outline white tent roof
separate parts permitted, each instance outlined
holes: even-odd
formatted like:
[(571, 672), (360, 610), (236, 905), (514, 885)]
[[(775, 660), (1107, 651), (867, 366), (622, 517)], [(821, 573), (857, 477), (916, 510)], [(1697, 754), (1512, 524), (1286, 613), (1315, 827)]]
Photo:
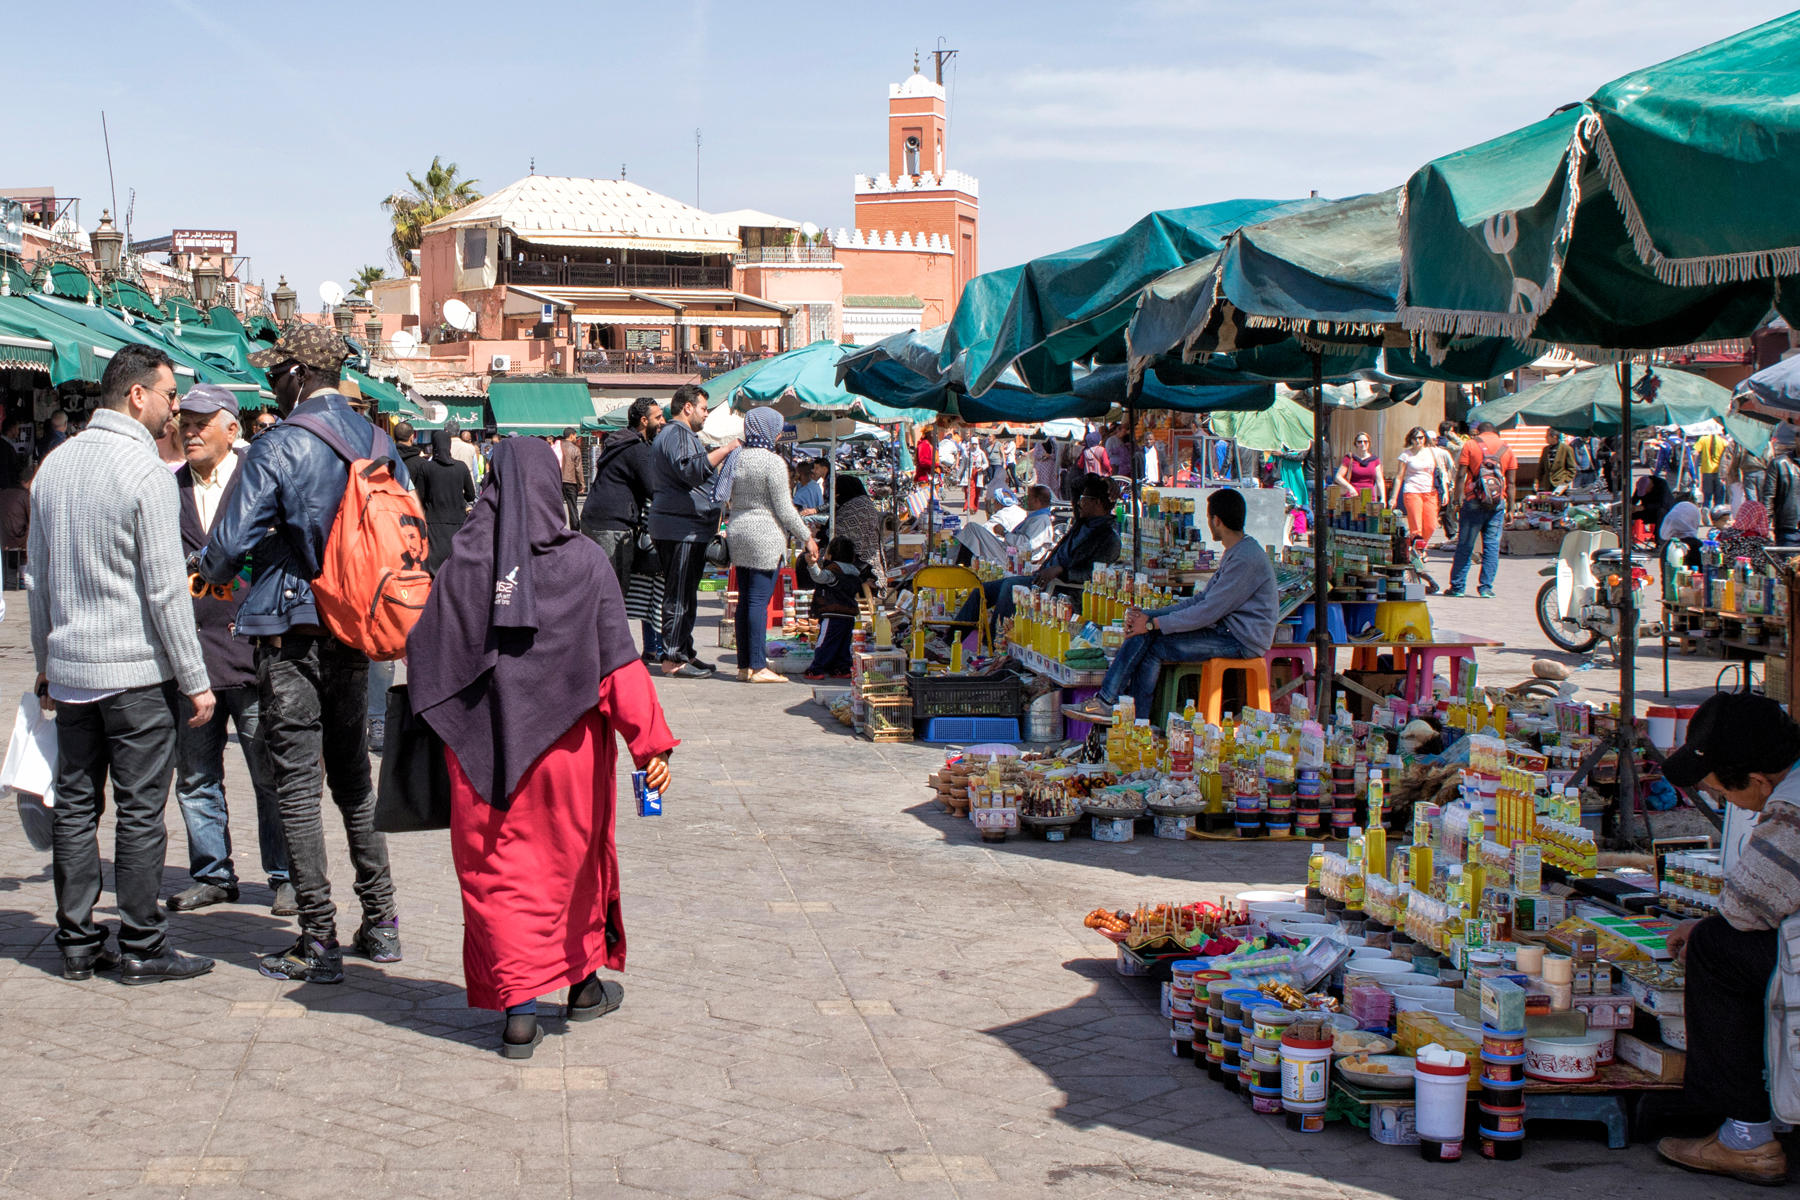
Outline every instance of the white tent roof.
[(758, 210), (750, 209), (740, 209), (714, 215), (714, 219), (735, 228), (775, 228), (799, 231), (803, 223)]
[(432, 230), (488, 225), (507, 228), (526, 241), (559, 245), (654, 249), (691, 253), (732, 253), (739, 248), (738, 226), (628, 181), (533, 175), (518, 181), (426, 227)]

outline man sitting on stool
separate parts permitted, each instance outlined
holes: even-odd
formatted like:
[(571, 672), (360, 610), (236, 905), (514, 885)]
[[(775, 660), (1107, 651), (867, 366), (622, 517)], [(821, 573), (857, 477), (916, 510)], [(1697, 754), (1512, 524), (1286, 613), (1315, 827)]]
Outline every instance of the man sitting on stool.
[(1132, 608), (1124, 622), (1127, 638), (1110, 667), (1097, 695), (1069, 711), (1092, 723), (1110, 723), (1112, 706), (1127, 692), (1135, 698), (1138, 715), (1148, 718), (1163, 663), (1200, 661), (1212, 658), (1261, 658), (1271, 647), (1279, 614), (1278, 589), (1273, 567), (1259, 542), (1244, 533), (1247, 506), (1243, 495), (1235, 489), (1220, 489), (1207, 498), (1207, 519), (1212, 538), (1226, 547), (1211, 581), (1201, 594), (1151, 613)]
[(1001, 506), (988, 526), (972, 523), (964, 525), (958, 535), (957, 565), (966, 565), (976, 558), (1003, 566), (1008, 565), (1007, 551), (1016, 551), (1018, 567), (1035, 566), (1037, 559), (1047, 552), (1054, 538), (1052, 496), (1047, 486), (1033, 485), (1026, 493), (1024, 507), (1019, 507), (1017, 494), (1006, 488), (995, 489), (994, 496)]
[(1748, 837), (1737, 842), (1737, 819), (1726, 823), (1723, 884), (1716, 915), (1683, 922), (1666, 936), (1667, 948), (1685, 966), (1688, 1053), (1684, 1098), (1688, 1106), (1724, 1120), (1717, 1130), (1702, 1138), (1663, 1138), (1656, 1148), (1662, 1157), (1691, 1170), (1725, 1175), (1757, 1184), (1778, 1184), (1787, 1179), (1787, 1154), (1774, 1136), (1765, 1060), (1765, 1026), (1771, 973), (1777, 970), (1781, 925), (1800, 908), (1800, 771), (1800, 729), (1773, 699), (1745, 694), (1721, 693), (1708, 698), (1691, 719), (1685, 744), (1664, 763), (1664, 777), (1677, 787), (1697, 789), (1753, 816)]
[[(1094, 565), (1116, 563), (1120, 550), (1120, 539), (1111, 517), (1111, 484), (1102, 477), (1089, 475), (1081, 485), (1075, 520), (1035, 574), (1005, 577), (982, 585), (990, 617), (996, 623), (1013, 614), (1013, 587), (1028, 583), (1041, 588), (1060, 583), (1079, 587), (1090, 580)], [(976, 595), (971, 592), (959, 610), (955, 620), (968, 630), (975, 627), (978, 609)]]

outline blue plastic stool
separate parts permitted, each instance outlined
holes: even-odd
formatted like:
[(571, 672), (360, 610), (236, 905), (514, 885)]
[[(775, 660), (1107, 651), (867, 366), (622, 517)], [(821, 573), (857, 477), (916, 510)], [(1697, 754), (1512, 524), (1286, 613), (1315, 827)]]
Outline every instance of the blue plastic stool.
[(1379, 602), (1347, 602), (1342, 605), (1342, 618), (1346, 631), (1360, 632), (1367, 626), (1375, 622)]
[[(1327, 631), (1334, 644), (1342, 645), (1349, 642), (1349, 636), (1346, 628), (1345, 605), (1334, 602), (1327, 605)], [(1291, 641), (1304, 642), (1311, 640), (1316, 625), (1314, 604), (1308, 600), (1296, 611), (1297, 625), (1295, 634)], [(1373, 606), (1358, 605), (1357, 607), (1368, 607), (1372, 612)]]

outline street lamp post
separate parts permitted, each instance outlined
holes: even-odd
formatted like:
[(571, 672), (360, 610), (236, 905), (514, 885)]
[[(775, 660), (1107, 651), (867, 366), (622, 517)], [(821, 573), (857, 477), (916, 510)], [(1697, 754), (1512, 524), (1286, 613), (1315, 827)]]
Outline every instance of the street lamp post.
[(272, 296), (272, 303), (277, 325), (284, 329), (293, 318), (296, 304), (296, 293), (288, 284), (283, 274), (278, 280), (278, 285)]
[(341, 305), (333, 310), (332, 317), (335, 328), (340, 335), (348, 337), (353, 334), (355, 322), (355, 313), (346, 306)]
[(206, 319), (210, 322), (210, 310), (218, 296), (223, 276), (222, 268), (215, 264), (211, 256), (207, 255), (202, 257), (199, 263), (192, 271), (194, 293), (196, 301)]
[(95, 262), (102, 276), (109, 280), (117, 276), (122, 260), (124, 234), (115, 227), (108, 210), (104, 210), (98, 225), (89, 235)]
[(380, 342), (382, 334), (382, 323), (378, 315), (371, 315), (364, 325), (365, 339), (368, 345), (370, 357), (374, 357), (376, 349)]

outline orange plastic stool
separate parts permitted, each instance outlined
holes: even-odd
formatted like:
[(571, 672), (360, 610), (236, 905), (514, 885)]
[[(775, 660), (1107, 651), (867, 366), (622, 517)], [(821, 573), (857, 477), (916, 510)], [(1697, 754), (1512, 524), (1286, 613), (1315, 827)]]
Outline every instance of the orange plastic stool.
[(1206, 660), (1202, 665), (1196, 708), (1212, 724), (1220, 724), (1222, 717), (1222, 694), (1225, 675), (1233, 670), (1244, 674), (1245, 705), (1267, 711), (1272, 706), (1268, 663), (1263, 657), (1245, 659), (1215, 658)]

